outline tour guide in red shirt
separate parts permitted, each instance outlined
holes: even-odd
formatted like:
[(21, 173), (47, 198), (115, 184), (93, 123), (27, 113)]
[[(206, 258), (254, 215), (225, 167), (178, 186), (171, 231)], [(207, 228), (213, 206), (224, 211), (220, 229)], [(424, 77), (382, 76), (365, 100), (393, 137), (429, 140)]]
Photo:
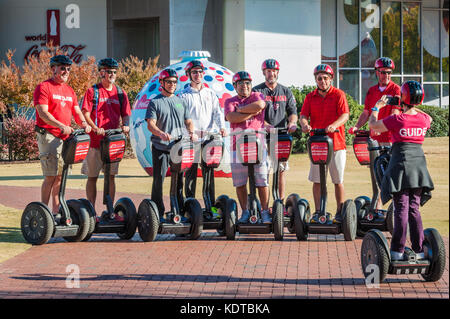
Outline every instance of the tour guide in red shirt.
[(36, 128), (39, 151), (39, 155), (44, 178), (41, 188), (41, 202), (48, 205), (51, 195), (52, 201), (52, 211), (55, 216), (55, 220), (58, 220), (59, 204), (59, 200), (58, 195), (60, 187), (62, 170), (63, 164), (61, 156), (63, 140), (67, 139), (69, 135), (73, 132), (73, 128), (70, 126), (73, 115), (75, 120), (88, 134), (92, 129), (87, 123), (78, 105), (77, 98), (72, 88), (65, 83), (68, 81), (72, 61), (66, 55), (56, 55), (50, 59), (50, 65), (53, 77), (37, 85), (33, 96), (34, 104), (36, 108)]
[[(325, 129), (332, 140), (334, 149), (333, 156), (328, 167), (332, 181), (335, 186), (335, 194), (337, 206), (337, 211), (335, 215), (335, 221), (339, 222), (342, 221), (341, 208), (344, 202), (344, 188), (343, 181), (346, 158), (345, 129), (344, 125), (349, 118), (349, 108), (344, 92), (332, 86), (332, 81), (334, 73), (331, 67), (325, 64), (320, 64), (314, 69), (314, 73), (317, 89), (307, 95), (304, 101), (300, 115), (300, 124), (304, 133), (308, 133), (313, 129)], [(320, 205), (320, 182), (319, 165), (314, 165), (311, 163), (309, 176), (308, 178), (313, 184), (313, 194), (316, 211), (312, 218), (317, 218)], [(310, 122), (308, 125), (308, 118)]]

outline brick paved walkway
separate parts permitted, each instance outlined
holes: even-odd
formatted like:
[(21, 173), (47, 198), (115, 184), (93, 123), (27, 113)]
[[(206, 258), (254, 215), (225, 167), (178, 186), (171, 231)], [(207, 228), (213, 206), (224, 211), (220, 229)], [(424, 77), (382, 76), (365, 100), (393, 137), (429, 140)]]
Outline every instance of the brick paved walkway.
[[(282, 242), (273, 241), (273, 235), (238, 235), (236, 241), (229, 241), (217, 236), (214, 231), (205, 231), (200, 240), (194, 241), (177, 238), (173, 235), (158, 235), (156, 242), (143, 243), (137, 233), (130, 241), (122, 241), (112, 234), (95, 234), (88, 243), (68, 243), (61, 239), (52, 239), (47, 245), (34, 246), (25, 252), (0, 264), (0, 298), (207, 298), (406, 298), (449, 298), (448, 237), (446, 238), (447, 264), (443, 278), (438, 283), (425, 283), (419, 275), (395, 276), (388, 275), (386, 282), (375, 288), (366, 287), (360, 264), (360, 248), (362, 240), (358, 239), (353, 242), (345, 242), (342, 235), (310, 235), (308, 242), (298, 242), (293, 234), (287, 234)], [(68, 265), (75, 265), (79, 269), (80, 287), (66, 288), (67, 278), (74, 270)], [(140, 202), (139, 196), (129, 195), (136, 204)], [(2, 199), (0, 203), (7, 206), (12, 206)], [(0, 187), (3, 195), (6, 187)]]

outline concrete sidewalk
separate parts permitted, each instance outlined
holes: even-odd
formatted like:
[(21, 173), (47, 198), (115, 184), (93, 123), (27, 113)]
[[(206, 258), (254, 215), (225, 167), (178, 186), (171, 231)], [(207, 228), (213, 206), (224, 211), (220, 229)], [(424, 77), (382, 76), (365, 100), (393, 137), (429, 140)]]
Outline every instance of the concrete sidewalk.
[[(449, 298), (448, 237), (444, 239), (446, 244), (447, 264), (443, 278), (435, 283), (427, 283), (418, 275), (390, 276), (377, 288), (367, 288), (361, 269), (360, 256), (361, 238), (351, 242), (345, 242), (342, 235), (313, 235), (305, 242), (297, 241), (295, 235), (287, 233), (281, 242), (273, 241), (273, 235), (237, 235), (236, 241), (228, 241), (213, 231), (205, 231), (197, 242), (169, 235), (158, 235), (155, 242), (143, 243), (137, 233), (130, 241), (123, 241), (113, 234), (95, 234), (89, 242), (69, 243), (61, 239), (51, 239), (47, 245), (34, 246), (25, 252), (0, 264), (0, 298), (219, 298), (421, 298)], [(31, 200), (24, 194), (33, 194), (37, 190), (0, 186), (1, 205), (24, 208)], [(82, 191), (67, 190), (68, 198), (85, 197)], [(137, 205), (146, 196), (126, 194)], [(70, 279), (79, 272), (79, 288)], [(125, 194), (116, 194), (118, 198)]]

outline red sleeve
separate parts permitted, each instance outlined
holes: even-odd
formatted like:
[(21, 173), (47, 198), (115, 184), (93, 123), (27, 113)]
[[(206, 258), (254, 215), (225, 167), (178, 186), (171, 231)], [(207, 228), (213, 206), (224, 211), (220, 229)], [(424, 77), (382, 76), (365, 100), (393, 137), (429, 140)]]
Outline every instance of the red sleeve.
[(124, 105), (121, 108), (121, 114), (122, 118), (126, 116), (131, 116), (131, 108), (128, 97), (125, 91), (123, 91), (123, 95), (124, 99), (123, 101)]
[(339, 116), (345, 113), (349, 113), (349, 108), (347, 100), (344, 92), (341, 92), (340, 97), (339, 95), (338, 106), (338, 114)]
[(81, 105), (82, 111), (92, 112), (93, 102), (92, 104), (93, 96), (93, 89), (91, 86), (86, 92), (84, 96), (82, 106)]
[(306, 96), (301, 109), (300, 115), (302, 115), (306, 117), (309, 117), (310, 115), (310, 98), (309, 94)]
[(48, 94), (48, 90), (43, 86), (43, 83), (40, 83), (36, 88), (34, 92), (33, 97), (34, 106), (41, 105), (48, 105), (49, 103), (48, 98), (49, 98)]
[(390, 131), (394, 130), (394, 129), (397, 125), (397, 115), (390, 115), (382, 120), (384, 125)]

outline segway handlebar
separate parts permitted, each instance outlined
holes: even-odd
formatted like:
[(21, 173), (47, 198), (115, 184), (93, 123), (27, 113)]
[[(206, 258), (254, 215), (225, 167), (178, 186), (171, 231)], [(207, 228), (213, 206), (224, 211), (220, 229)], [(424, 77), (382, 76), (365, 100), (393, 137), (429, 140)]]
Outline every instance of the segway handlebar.
[(76, 129), (69, 135), (72, 136), (76, 136), (84, 134), (86, 134), (88, 133), (85, 133), (85, 129), (84, 128), (82, 129)]
[(351, 132), (349, 131), (348, 130), (349, 134), (351, 134), (357, 136), (367, 137), (370, 136), (370, 131), (368, 130), (355, 130)]
[[(325, 135), (329, 133), (332, 133), (330, 132), (326, 132), (326, 129), (312, 129), (311, 128), (310, 133), (312, 132), (315, 135)], [(334, 132), (335, 134), (335, 132), (339, 132), (339, 131), (337, 128)]]
[(216, 130), (211, 130), (213, 131), (200, 131), (201, 137), (194, 143), (201, 143), (208, 140), (212, 138), (221, 140), (223, 138), (221, 133), (220, 132)]
[(247, 129), (243, 130), (238, 130), (230, 133), (229, 135), (231, 136), (243, 134), (247, 135), (251, 134), (255, 134), (255, 135), (259, 133), (262, 134), (266, 135), (268, 134), (267, 130), (263, 129), (264, 130), (258, 129)]
[(111, 129), (105, 130), (105, 136), (110, 136), (115, 134), (119, 134), (122, 133), (122, 129), (120, 128), (116, 128), (118, 129)]

